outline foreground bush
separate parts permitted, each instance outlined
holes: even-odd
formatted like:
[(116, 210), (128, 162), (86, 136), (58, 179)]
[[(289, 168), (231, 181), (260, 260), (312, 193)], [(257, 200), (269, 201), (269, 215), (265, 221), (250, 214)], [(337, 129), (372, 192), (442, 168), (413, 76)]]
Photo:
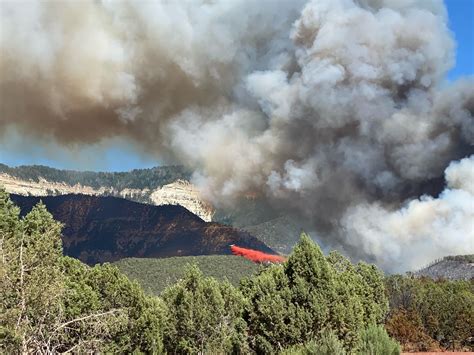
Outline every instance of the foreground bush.
[(64, 315), (65, 319), (79, 319), (83, 317), (90, 317), (84, 322), (73, 322), (68, 325), (66, 334), (61, 340), (65, 349), (76, 346), (80, 352), (92, 350), (111, 353), (129, 353), (133, 352), (158, 353), (163, 351), (163, 331), (165, 324), (166, 314), (165, 307), (161, 299), (146, 296), (137, 283), (132, 282), (115, 267), (107, 264), (90, 267), (75, 259), (65, 257), (62, 261), (65, 279)]
[(394, 340), (390, 338), (386, 331), (382, 326), (370, 325), (362, 331), (359, 343), (357, 348), (360, 355), (396, 355), (400, 354), (400, 345)]
[(19, 210), (14, 206), (5, 192), (0, 189), (0, 238), (1, 242), (0, 257), (0, 348), (3, 353), (47, 353), (68, 352), (82, 353), (105, 352), (143, 352), (150, 353), (162, 351), (162, 331), (165, 314), (164, 307), (160, 301), (146, 296), (137, 284), (131, 282), (114, 267), (107, 265), (91, 268), (76, 260), (62, 256), (61, 225), (55, 221), (42, 204), (38, 204), (23, 218), (19, 218)]
[(359, 340), (359, 330), (370, 324), (381, 322), (387, 310), (387, 300), (384, 294), (382, 274), (376, 269), (363, 264), (355, 267), (339, 254), (332, 254), (326, 259), (320, 249), (308, 236), (302, 235), (301, 240), (285, 264), (269, 267), (258, 275), (243, 282), (242, 287), (244, 294), (248, 299), (245, 318), (249, 326), (249, 335), (251, 346), (259, 353), (274, 353), (290, 346), (308, 342), (318, 337), (324, 329), (332, 330), (342, 342), (346, 351), (355, 349)]
[(391, 311), (386, 323), (385, 326), (389, 334), (403, 345), (404, 350), (412, 352), (421, 351), (431, 351), (435, 352), (440, 350), (439, 343), (430, 337), (426, 332), (419, 315), (414, 311), (408, 311), (402, 308), (399, 308)]
[(394, 275), (386, 279), (386, 287), (390, 300), (390, 313), (386, 325), (389, 334), (399, 340), (405, 350), (420, 351), (434, 350), (441, 348), (456, 350), (474, 350), (468, 339), (473, 336), (472, 329), (474, 329), (474, 281), (461, 281), (435, 280), (424, 278), (415, 278), (411, 276)]
[(303, 345), (297, 345), (289, 348), (281, 352), (282, 355), (345, 355), (346, 353), (342, 342), (340, 341), (335, 333), (330, 331), (325, 331), (322, 335), (318, 341), (312, 340), (307, 343)]

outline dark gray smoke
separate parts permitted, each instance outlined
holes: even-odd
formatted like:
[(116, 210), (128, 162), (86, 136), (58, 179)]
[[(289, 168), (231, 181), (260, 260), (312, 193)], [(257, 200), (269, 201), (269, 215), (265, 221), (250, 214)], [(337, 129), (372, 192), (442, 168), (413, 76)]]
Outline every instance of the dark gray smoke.
[[(441, 1), (415, 0), (369, 0), (257, 1), (237, 1), (158, 2), (1, 2), (0, 128), (13, 125), (32, 135), (55, 138), (58, 142), (82, 144), (117, 136), (129, 137), (160, 158), (184, 164), (195, 170), (194, 179), (207, 197), (220, 204), (246, 194), (255, 194), (301, 218), (329, 245), (336, 245), (355, 256), (367, 258), (390, 270), (400, 270), (418, 266), (431, 259), (445, 254), (474, 252), (474, 198), (467, 179), (472, 178), (473, 158), (451, 163), (474, 153), (474, 83), (472, 78), (449, 84), (443, 81), (453, 62), (454, 43), (447, 26), (446, 9)], [(442, 177), (447, 166), (447, 188), (438, 198), (418, 197), (433, 182)]]

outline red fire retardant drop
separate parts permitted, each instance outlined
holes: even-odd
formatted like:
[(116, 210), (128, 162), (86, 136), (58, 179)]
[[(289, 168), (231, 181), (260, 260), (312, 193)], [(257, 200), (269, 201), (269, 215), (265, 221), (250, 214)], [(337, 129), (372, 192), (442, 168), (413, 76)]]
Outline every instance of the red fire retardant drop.
[(261, 252), (256, 250), (243, 248), (231, 244), (231, 250), (234, 255), (241, 256), (253, 262), (258, 263), (264, 263), (268, 262), (273, 263), (280, 263), (286, 261), (285, 257), (278, 255), (274, 255)]

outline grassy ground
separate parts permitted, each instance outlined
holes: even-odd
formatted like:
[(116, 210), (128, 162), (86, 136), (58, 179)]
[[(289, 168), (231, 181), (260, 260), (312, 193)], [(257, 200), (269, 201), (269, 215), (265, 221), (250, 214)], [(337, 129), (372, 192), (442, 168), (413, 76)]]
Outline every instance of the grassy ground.
[(168, 286), (172, 284), (182, 277), (186, 264), (196, 263), (205, 275), (214, 277), (221, 280), (227, 278), (232, 284), (237, 285), (243, 277), (248, 276), (257, 271), (260, 266), (241, 257), (226, 255), (212, 255), (208, 256), (173, 257), (169, 258), (127, 258), (114, 263), (118, 268), (132, 280), (137, 280), (148, 294), (159, 294)]

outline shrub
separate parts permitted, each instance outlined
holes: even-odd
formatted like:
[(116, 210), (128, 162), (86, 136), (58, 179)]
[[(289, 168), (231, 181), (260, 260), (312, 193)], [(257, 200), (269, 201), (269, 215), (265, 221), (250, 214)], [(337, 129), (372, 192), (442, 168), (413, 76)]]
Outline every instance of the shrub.
[(408, 311), (402, 308), (393, 310), (387, 320), (385, 327), (389, 335), (399, 341), (405, 351), (436, 351), (440, 349), (438, 343), (427, 334), (424, 329), (420, 318), (416, 312), (412, 311)]
[(325, 331), (319, 339), (318, 341), (312, 340), (305, 344), (301, 345), (296, 345), (284, 350), (280, 353), (283, 355), (345, 355), (346, 353), (342, 343), (334, 332), (330, 331)]
[[(386, 278), (386, 287), (390, 302), (391, 311), (387, 321), (387, 329), (389, 333), (400, 341), (406, 350), (414, 350), (419, 351), (435, 349), (439, 346), (446, 348), (462, 350), (467, 339), (472, 336), (471, 329), (474, 329), (474, 281), (466, 281), (433, 280), (426, 278), (416, 278), (412, 276), (404, 276), (397, 275)], [(472, 351), (472, 345), (467, 344), (468, 349)], [(403, 318), (408, 319), (406, 323)]]
[(400, 345), (394, 340), (390, 338), (386, 331), (382, 326), (371, 325), (362, 330), (360, 336), (360, 340), (358, 346), (358, 350), (360, 355), (396, 355), (400, 354)]

